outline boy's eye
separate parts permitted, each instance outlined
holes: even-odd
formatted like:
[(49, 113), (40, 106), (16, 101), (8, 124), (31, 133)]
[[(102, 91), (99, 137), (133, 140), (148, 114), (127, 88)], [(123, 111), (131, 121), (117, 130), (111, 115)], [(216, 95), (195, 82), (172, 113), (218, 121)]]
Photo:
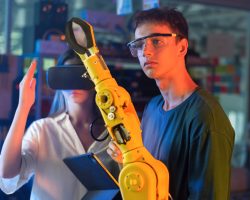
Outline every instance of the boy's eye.
[(164, 42), (164, 41), (158, 38), (152, 38), (151, 41), (154, 46), (159, 46), (165, 43)]

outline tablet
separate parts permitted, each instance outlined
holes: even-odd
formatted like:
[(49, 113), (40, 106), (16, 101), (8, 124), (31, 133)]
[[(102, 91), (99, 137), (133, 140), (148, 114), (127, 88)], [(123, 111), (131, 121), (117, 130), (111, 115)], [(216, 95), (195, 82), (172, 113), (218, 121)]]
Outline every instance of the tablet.
[(105, 167), (97, 157), (92, 153), (83, 154), (78, 156), (70, 157), (63, 159), (64, 162), (82, 184), (86, 187), (88, 191), (86, 195), (81, 200), (106, 200), (121, 199), (120, 196), (119, 184), (109, 171)]

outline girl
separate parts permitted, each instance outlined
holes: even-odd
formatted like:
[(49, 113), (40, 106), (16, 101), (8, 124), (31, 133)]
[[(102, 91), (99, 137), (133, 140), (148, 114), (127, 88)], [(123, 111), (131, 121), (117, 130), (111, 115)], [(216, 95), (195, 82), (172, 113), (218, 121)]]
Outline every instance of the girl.
[[(117, 178), (119, 170), (118, 165), (111, 160), (106, 151), (110, 138), (106, 138), (103, 142), (98, 142), (93, 139), (89, 133), (89, 127), (96, 118), (100, 116), (94, 101), (95, 92), (93, 87), (87, 90), (58, 90), (52, 103), (51, 114), (49, 117), (33, 122), (24, 136), (25, 126), (29, 111), (35, 100), (35, 89), (36, 81), (34, 75), (37, 63), (33, 61), (27, 73), (24, 77), (20, 84), (20, 88), (19, 103), (16, 111), (15, 116), (3, 146), (0, 158), (0, 187), (4, 192), (9, 194), (14, 192), (29, 180), (35, 174), (31, 195), (31, 199), (61, 200), (76, 199), (80, 199), (87, 193), (86, 189), (78, 180), (67, 167), (62, 160), (67, 157), (83, 154), (87, 152), (91, 152), (97, 155), (112, 174)], [(58, 65), (82, 65), (82, 62), (73, 50), (68, 50), (58, 59)], [(102, 138), (108, 133), (100, 133), (98, 138)]]

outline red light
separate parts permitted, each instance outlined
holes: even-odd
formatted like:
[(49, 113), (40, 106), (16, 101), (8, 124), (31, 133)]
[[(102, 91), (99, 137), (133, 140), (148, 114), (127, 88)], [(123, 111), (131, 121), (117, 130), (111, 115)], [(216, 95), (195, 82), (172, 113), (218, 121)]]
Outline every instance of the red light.
[(63, 42), (65, 39), (65, 35), (61, 35), (60, 38)]

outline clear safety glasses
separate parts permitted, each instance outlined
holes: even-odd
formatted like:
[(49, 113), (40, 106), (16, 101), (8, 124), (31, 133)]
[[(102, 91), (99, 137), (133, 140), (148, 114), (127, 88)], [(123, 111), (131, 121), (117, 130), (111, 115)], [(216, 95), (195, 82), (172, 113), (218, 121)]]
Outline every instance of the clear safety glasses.
[(158, 49), (167, 45), (168, 44), (168, 40), (167, 42), (166, 37), (175, 37), (179, 36), (175, 33), (165, 33), (163, 34), (159, 33), (155, 33), (144, 37), (139, 38), (128, 43), (127, 46), (128, 46), (133, 57), (137, 57), (138, 56), (138, 52), (142, 52), (143, 48), (144, 49), (146, 42), (147, 41), (149, 41), (151, 46), (155, 49)]

